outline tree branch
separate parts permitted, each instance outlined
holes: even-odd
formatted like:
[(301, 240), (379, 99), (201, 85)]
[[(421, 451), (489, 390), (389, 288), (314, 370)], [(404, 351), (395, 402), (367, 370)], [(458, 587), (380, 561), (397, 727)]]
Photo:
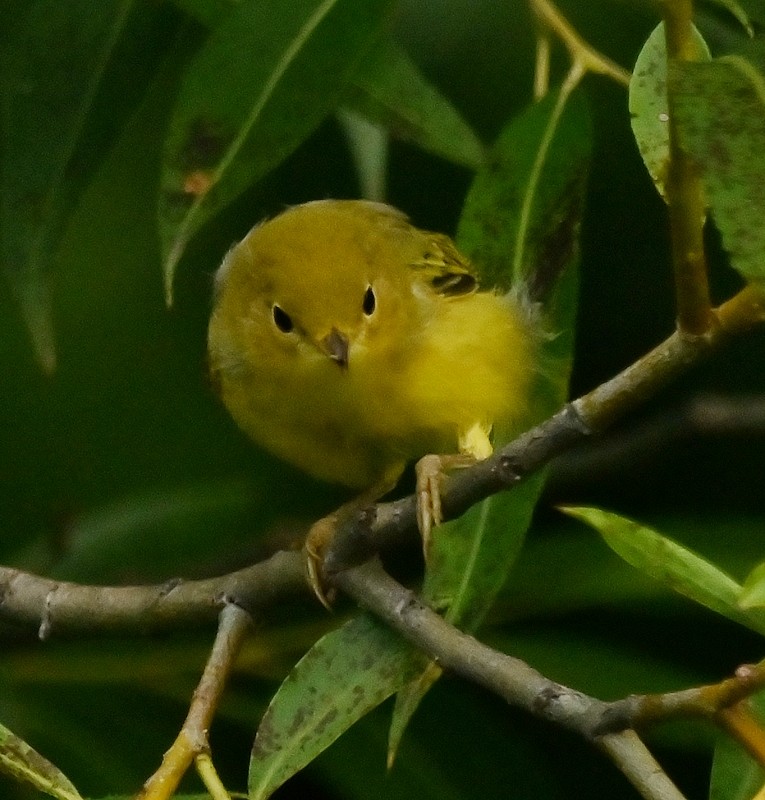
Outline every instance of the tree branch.
[(635, 731), (635, 727), (648, 725), (671, 718), (708, 718), (739, 741), (759, 760), (765, 760), (765, 732), (741, 702), (765, 685), (765, 664), (739, 667), (734, 676), (716, 684), (658, 695), (631, 696), (618, 701), (607, 703), (550, 680), (521, 660), (494, 650), (453, 626), (428, 607), (411, 591), (399, 584), (384, 571), (378, 560), (340, 572), (334, 583), (364, 608), (377, 616), (445, 670), (450, 671), (497, 694), (510, 704), (579, 734), (603, 751), (623, 773), (646, 800), (682, 800), (683, 796), (655, 760)]
[(757, 665), (741, 665), (733, 676), (718, 683), (662, 694), (632, 695), (621, 700), (610, 703), (602, 718), (601, 725), (604, 732), (649, 725), (669, 718), (686, 717), (703, 717), (719, 723), (721, 713), (736, 707), (740, 702), (765, 687), (765, 661)]
[[(55, 633), (113, 630), (151, 630), (212, 621), (228, 599), (255, 615), (284, 598), (307, 590), (301, 554), (280, 551), (259, 564), (220, 577), (188, 582), (178, 580), (155, 586), (113, 587), (85, 586), (47, 579), (7, 567), (0, 567), (0, 619), (37, 629), (42, 640)], [(765, 294), (749, 286), (714, 311), (716, 322), (704, 336), (689, 336), (678, 332), (612, 379), (564, 407), (559, 413), (522, 435), (488, 459), (446, 478), (441, 507), (445, 519), (456, 518), (477, 502), (501, 490), (508, 489), (559, 454), (601, 432), (728, 341), (731, 336), (744, 332), (765, 320)], [(374, 553), (403, 541), (410, 541), (417, 531), (415, 497), (410, 496), (397, 501), (378, 504), (350, 516), (339, 529), (325, 560), (325, 570), (331, 583), (332, 574), (370, 558)]]
[[(604, 750), (647, 800), (678, 800), (681, 796), (631, 729), (632, 717), (640, 721), (640, 705), (629, 699), (619, 708), (550, 681), (523, 661), (494, 651), (453, 627), (386, 574), (376, 561), (348, 569), (344, 565), (364, 561), (382, 545), (414, 534), (417, 528), (414, 497), (361, 510), (338, 533), (339, 546), (330, 552), (336, 572), (328, 579), (445, 667), (498, 693), (512, 704), (580, 734)], [(206, 730), (244, 629), (237, 606), (254, 614), (290, 595), (307, 590), (302, 554), (280, 552), (260, 564), (214, 579), (140, 587), (93, 587), (49, 580), (0, 566), (0, 618), (37, 629), (41, 638), (64, 632), (127, 629), (145, 630), (207, 621), (225, 608), (214, 650), (183, 730), (158, 774), (160, 785), (166, 772), (179, 779), (193, 758), (213, 793), (225, 797), (206, 751)], [(443, 509), (446, 517), (454, 517), (490, 494), (512, 486), (553, 457), (613, 423), (734, 335), (764, 320), (765, 296), (749, 287), (716, 310), (715, 323), (703, 337), (676, 333), (619, 375), (575, 401), (486, 460), (448, 479), (444, 490)], [(718, 713), (713, 719), (736, 735), (746, 726), (748, 745), (760, 747), (761, 738), (732, 713)], [(667, 695), (668, 714), (699, 713), (693, 702), (686, 706)], [(231, 628), (223, 622), (233, 613)]]
[(684, 800), (684, 797), (657, 762), (635, 732), (631, 730), (626, 730), (620, 733), (601, 737), (596, 743), (602, 749), (629, 780), (645, 800)]
[(175, 580), (158, 585), (115, 587), (82, 585), (48, 579), (8, 567), (0, 567), (0, 619), (37, 629), (39, 637), (44, 640), (53, 634), (135, 630), (142, 632), (210, 623), (228, 603), (234, 603), (252, 613), (257, 613), (277, 603), (284, 597), (294, 596), (307, 589), (301, 555), (296, 552), (277, 552), (263, 562), (223, 576), (195, 581)]
[(765, 732), (759, 720), (755, 718), (747, 704), (742, 702), (733, 707), (722, 709), (717, 716), (718, 723), (728, 734), (739, 742), (758, 763), (761, 768), (765, 767)]

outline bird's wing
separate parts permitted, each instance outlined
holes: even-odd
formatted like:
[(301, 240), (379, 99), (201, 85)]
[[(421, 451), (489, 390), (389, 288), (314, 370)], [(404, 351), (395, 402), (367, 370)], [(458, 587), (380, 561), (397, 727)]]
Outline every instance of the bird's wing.
[(436, 294), (449, 297), (471, 294), (478, 288), (478, 279), (467, 259), (461, 254), (448, 236), (436, 233), (423, 232), (423, 246), (420, 254), (411, 260), (410, 267), (418, 273), (419, 279), (427, 283)]

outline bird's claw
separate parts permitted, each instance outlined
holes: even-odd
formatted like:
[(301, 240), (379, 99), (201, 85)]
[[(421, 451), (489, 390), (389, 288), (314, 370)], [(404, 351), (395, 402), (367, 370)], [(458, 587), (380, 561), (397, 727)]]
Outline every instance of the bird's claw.
[(431, 454), (423, 457), (416, 463), (416, 502), (418, 526), (422, 540), (423, 554), (427, 563), (432, 537), (433, 528), (441, 524), (442, 520), (441, 493), (441, 481), (444, 474), (443, 467), (443, 457)]
[(336, 515), (332, 514), (319, 520), (312, 525), (306, 537), (303, 548), (304, 557), (308, 582), (315, 596), (327, 610), (332, 610), (332, 603), (334, 599), (334, 590), (326, 585), (323, 566), (326, 551), (335, 534), (337, 520)]

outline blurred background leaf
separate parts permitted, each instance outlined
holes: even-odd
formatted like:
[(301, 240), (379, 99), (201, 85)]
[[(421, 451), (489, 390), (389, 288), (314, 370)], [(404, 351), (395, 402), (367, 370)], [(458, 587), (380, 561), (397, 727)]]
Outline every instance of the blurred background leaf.
[(0, 259), (6, 276), (20, 306), (39, 361), (46, 371), (54, 370), (56, 358), (48, 282), (50, 269), (64, 227), (82, 189), (96, 167), (107, 137), (89, 138), (86, 158), (74, 160), (86, 137), (87, 119), (132, 5), (132, 0), (108, 0), (94, 9), (91, 3), (77, 2), (65, 6), (48, 0), (36, 0), (28, 3), (6, 3), (3, 16), (6, 21), (0, 34), (0, 81), (2, 169), (0, 176)]
[(165, 261), (165, 293), (169, 305), (172, 301), (175, 268), (190, 239), (204, 223), (288, 156), (320, 123), (336, 104), (348, 77), (380, 31), (393, 0), (300, 0), (288, 6), (244, 0), (214, 31), (186, 71), (172, 115), (165, 150), (159, 221)]
[(475, 169), (480, 166), (485, 156), (484, 148), (472, 129), (442, 94), (426, 80), (416, 65), (394, 40), (386, 37), (373, 48), (361, 62), (351, 80), (344, 104), (359, 114), (385, 127), (395, 138), (413, 143), (423, 150), (460, 165)]
[(746, 4), (739, 3), (738, 0), (706, 0), (711, 5), (715, 5), (726, 10), (736, 18), (750, 36), (754, 35), (754, 30), (752, 26), (751, 21), (746, 9)]

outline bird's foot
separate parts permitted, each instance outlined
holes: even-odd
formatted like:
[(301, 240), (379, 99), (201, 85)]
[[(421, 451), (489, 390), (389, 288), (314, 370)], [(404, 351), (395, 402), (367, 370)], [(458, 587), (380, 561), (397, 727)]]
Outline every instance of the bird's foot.
[(433, 529), (443, 522), (441, 498), (442, 482), (447, 473), (454, 469), (469, 467), (476, 462), (476, 458), (467, 454), (455, 454), (439, 455), (431, 454), (423, 457), (418, 461), (415, 467), (416, 475), (416, 501), (418, 526), (422, 540), (424, 558), (427, 564), (432, 537)]
[(312, 525), (306, 537), (303, 548), (303, 552), (308, 582), (314, 594), (324, 607), (331, 611), (335, 593), (331, 587), (327, 587), (324, 572), (324, 561), (326, 553), (335, 535), (338, 521), (338, 514), (336, 512), (319, 520)]

